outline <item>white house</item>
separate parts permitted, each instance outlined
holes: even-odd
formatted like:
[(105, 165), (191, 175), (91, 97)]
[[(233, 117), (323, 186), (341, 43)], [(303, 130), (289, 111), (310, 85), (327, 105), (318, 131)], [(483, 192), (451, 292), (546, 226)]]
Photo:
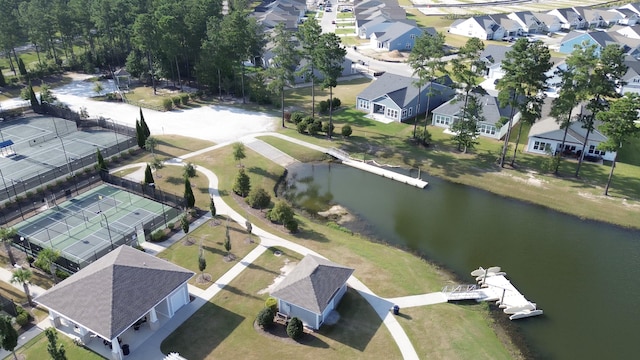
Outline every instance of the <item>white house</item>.
[(623, 78), (624, 84), (620, 91), (621, 94), (629, 93), (633, 93), (640, 94), (640, 61), (637, 60), (631, 57), (627, 57), (625, 60), (625, 64), (628, 68), (626, 73)]
[(544, 23), (537, 18), (531, 11), (520, 11), (518, 12), (513, 12), (507, 15), (508, 18), (518, 23), (521, 28), (523, 32), (531, 34), (544, 32), (545, 30)]
[(617, 9), (610, 9), (607, 11), (619, 14), (620, 14), (621, 18), (618, 22), (618, 24), (623, 25), (632, 26), (636, 24), (639, 20), (640, 19), (640, 15), (629, 9), (625, 8), (619, 8)]
[[(503, 118), (508, 119), (511, 114), (511, 106), (501, 107), (495, 96), (473, 93), (469, 95), (477, 98), (482, 107), (482, 115), (485, 119), (477, 124), (481, 136), (497, 139), (503, 138), (507, 132), (509, 126), (508, 122), (501, 126), (499, 125)], [(453, 99), (433, 110), (432, 125), (449, 129), (448, 128), (461, 117), (464, 105), (464, 101), (457, 99)], [(515, 112), (512, 125), (515, 125), (521, 117), (520, 112)]]
[(501, 62), (505, 59), (506, 53), (510, 51), (511, 47), (490, 44), (485, 46), (485, 48), (480, 55), (480, 59), (485, 63), (486, 69), (486, 77), (489, 79), (499, 79), (504, 76), (504, 72), (501, 67)]
[(195, 273), (169, 262), (128, 246), (123, 245), (89, 265), (35, 298), (35, 302), (49, 310), (49, 318), (56, 328), (74, 328), (74, 335), (86, 344), (96, 337), (111, 346), (111, 357), (115, 360), (122, 360), (129, 350), (129, 345), (120, 347), (119, 339), (127, 330), (145, 325), (155, 332), (160, 326), (160, 318), (169, 319), (182, 307), (190, 302), (187, 283)]
[(272, 291), (270, 295), (278, 300), (278, 312), (290, 317), (296, 317), (302, 321), (305, 326), (314, 329), (319, 329), (331, 312), (335, 309), (347, 290), (347, 281), (352, 274), (354, 270), (313, 255), (307, 255), (300, 262)]
[[(563, 156), (578, 157), (582, 154), (584, 147), (584, 153), (585, 159), (599, 160), (600, 158), (611, 161), (615, 156), (615, 152), (607, 152), (596, 149), (600, 143), (608, 139), (596, 129), (590, 133), (585, 147), (585, 141), (587, 132), (579, 121), (573, 121), (567, 130), (564, 148), (561, 148), (565, 132), (558, 124), (553, 117), (547, 117), (533, 124), (530, 130), (526, 151), (531, 153), (542, 154), (555, 154), (562, 151)], [(573, 113), (580, 114), (580, 107), (576, 108)]]
[(567, 30), (578, 29), (582, 29), (586, 28), (588, 24), (582, 16), (572, 8), (561, 8), (555, 9), (546, 13), (555, 16), (561, 21), (561, 28)]
[(483, 40), (501, 40), (505, 35), (505, 30), (501, 25), (497, 23), (488, 15), (484, 15), (480, 16), (477, 16), (466, 19), (460, 19), (453, 22), (448, 30), (450, 33), (470, 37), (476, 37)]
[(551, 32), (551, 33), (560, 31), (562, 27), (562, 23), (560, 19), (556, 16), (552, 14), (541, 13), (533, 12), (532, 14), (542, 23), (541, 32)]

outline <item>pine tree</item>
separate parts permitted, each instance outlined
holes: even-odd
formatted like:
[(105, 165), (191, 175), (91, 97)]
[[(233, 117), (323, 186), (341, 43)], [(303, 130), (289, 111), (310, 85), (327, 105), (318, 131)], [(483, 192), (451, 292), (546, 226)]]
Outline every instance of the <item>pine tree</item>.
[(15, 349), (17, 345), (18, 341), (18, 334), (17, 330), (13, 327), (11, 318), (5, 315), (0, 315), (0, 344), (2, 348), (7, 351), (11, 351), (14, 355), (14, 359), (18, 359), (15, 353)]
[(185, 178), (184, 186), (185, 186), (184, 190), (184, 194), (185, 204), (186, 208), (193, 208), (195, 204), (195, 198), (192, 190), (191, 185), (189, 178)]
[(67, 360), (66, 354), (66, 350), (64, 349), (64, 345), (60, 344), (58, 347), (57, 331), (52, 327), (50, 327), (45, 330), (45, 334), (48, 340), (47, 350), (49, 354), (53, 360)]
[(231, 250), (231, 246), (229, 230), (229, 226), (227, 224), (226, 228), (225, 239), (224, 243), (224, 247), (227, 252), (227, 254), (228, 256)]
[(211, 198), (210, 201), (210, 208), (211, 216), (214, 217), (216, 216), (216, 209), (215, 204), (213, 198)]
[(245, 197), (249, 194), (251, 188), (249, 176), (246, 174), (243, 168), (240, 168), (237, 175), (233, 186), (233, 190), (236, 194), (240, 196)]
[(151, 135), (150, 130), (144, 118), (144, 116), (141, 108), (139, 108), (140, 114), (140, 125), (144, 135), (146, 141), (150, 136)]
[(144, 179), (144, 183), (146, 184), (150, 184), (155, 183), (154, 180), (151, 167), (150, 164), (147, 164), (145, 171)]
[(27, 70), (25, 65), (23, 61), (19, 56), (18, 58), (18, 64), (19, 72), (21, 76), (26, 76), (27, 74)]
[(104, 159), (99, 148), (97, 149), (96, 150), (97, 164), (99, 172), (100, 171), (107, 171), (108, 169)]
[(2, 72), (2, 70), (0, 67), (0, 87), (2, 87), (6, 86), (6, 80)]
[(140, 149), (144, 148), (146, 144), (146, 139), (144, 135), (144, 132), (142, 128), (139, 120), (137, 120), (136, 123), (136, 137), (137, 143)]
[(40, 103), (37, 98), (34, 91), (32, 86), (30, 82), (29, 85), (29, 96), (30, 104), (32, 108), (34, 111), (40, 108)]
[(185, 213), (181, 218), (181, 228), (184, 232), (186, 235), (189, 231), (189, 226), (190, 226), (187, 213)]

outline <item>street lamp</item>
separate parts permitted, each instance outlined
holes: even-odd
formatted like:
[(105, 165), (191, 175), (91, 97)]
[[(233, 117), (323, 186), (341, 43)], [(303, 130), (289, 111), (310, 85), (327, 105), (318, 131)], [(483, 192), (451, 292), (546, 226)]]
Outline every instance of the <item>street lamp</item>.
[(106, 216), (104, 213), (100, 212), (99, 214), (103, 216), (106, 223), (106, 225), (108, 232), (109, 238), (111, 245), (111, 250), (115, 249), (114, 248), (111, 234), (107, 217)]

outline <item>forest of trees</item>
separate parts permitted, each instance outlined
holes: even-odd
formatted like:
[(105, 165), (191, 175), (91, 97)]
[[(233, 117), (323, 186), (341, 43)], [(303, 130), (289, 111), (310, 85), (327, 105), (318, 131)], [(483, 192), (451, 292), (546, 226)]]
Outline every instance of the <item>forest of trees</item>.
[(62, 69), (91, 72), (96, 68), (110, 70), (124, 66), (133, 75), (150, 84), (161, 78), (175, 80), (194, 80), (213, 89), (233, 93), (241, 93), (244, 62), (261, 55), (267, 37), (253, 17), (249, 16), (247, 7), (242, 0), (230, 1), (230, 13), (222, 16), (222, 0), (0, 0), (0, 49), (14, 75), (19, 75), (19, 54), (15, 48), (30, 44), (37, 55), (37, 63), (28, 65), (29, 70), (35, 77), (52, 73)]

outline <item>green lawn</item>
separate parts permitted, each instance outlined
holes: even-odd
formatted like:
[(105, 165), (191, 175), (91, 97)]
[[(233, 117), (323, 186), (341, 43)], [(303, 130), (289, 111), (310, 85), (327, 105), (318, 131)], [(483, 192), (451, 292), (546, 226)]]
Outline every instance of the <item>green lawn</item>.
[[(197, 275), (192, 278), (189, 283), (205, 289), (212, 285), (211, 280), (215, 281), (225, 273), (252, 250), (256, 247), (256, 244), (243, 227), (233, 221), (228, 222), (230, 241), (232, 245), (231, 252), (235, 260), (229, 260), (224, 245), (227, 222), (224, 217), (209, 221), (197, 229), (188, 233), (184, 238), (159, 254), (158, 258), (162, 258), (195, 272)], [(206, 268), (204, 272), (207, 276), (208, 281), (200, 281), (199, 260), (200, 246), (202, 246), (203, 253), (206, 260)]]
[(338, 26), (335, 31), (335, 34), (341, 35), (339, 34), (346, 35), (354, 35), (355, 37), (355, 29), (353, 28), (341, 28)]
[[(48, 355), (47, 348), (49, 343), (43, 331), (16, 351), (19, 359), (46, 359)], [(103, 360), (103, 357), (86, 348), (74, 344), (72, 340), (66, 336), (58, 332), (58, 344), (63, 344), (66, 351), (66, 358), (69, 360)], [(6, 360), (13, 360), (14, 356), (10, 355), (4, 358)]]
[(278, 257), (273, 254), (273, 248), (261, 256), (208, 303), (162, 342), (161, 350), (165, 353), (174, 351), (189, 359), (235, 358), (241, 350), (243, 359), (289, 359), (293, 358), (308, 359), (317, 359), (321, 358), (344, 359), (399, 358), (400, 352), (390, 335), (368, 303), (353, 290), (349, 290), (338, 308), (341, 318), (337, 325), (324, 327), (312, 336), (307, 335), (300, 343), (281, 342), (261, 334), (255, 330), (253, 325), (255, 317), (263, 307), (268, 294), (259, 292), (271, 284), (287, 261), (300, 261), (301, 255), (283, 250), (284, 255)]

